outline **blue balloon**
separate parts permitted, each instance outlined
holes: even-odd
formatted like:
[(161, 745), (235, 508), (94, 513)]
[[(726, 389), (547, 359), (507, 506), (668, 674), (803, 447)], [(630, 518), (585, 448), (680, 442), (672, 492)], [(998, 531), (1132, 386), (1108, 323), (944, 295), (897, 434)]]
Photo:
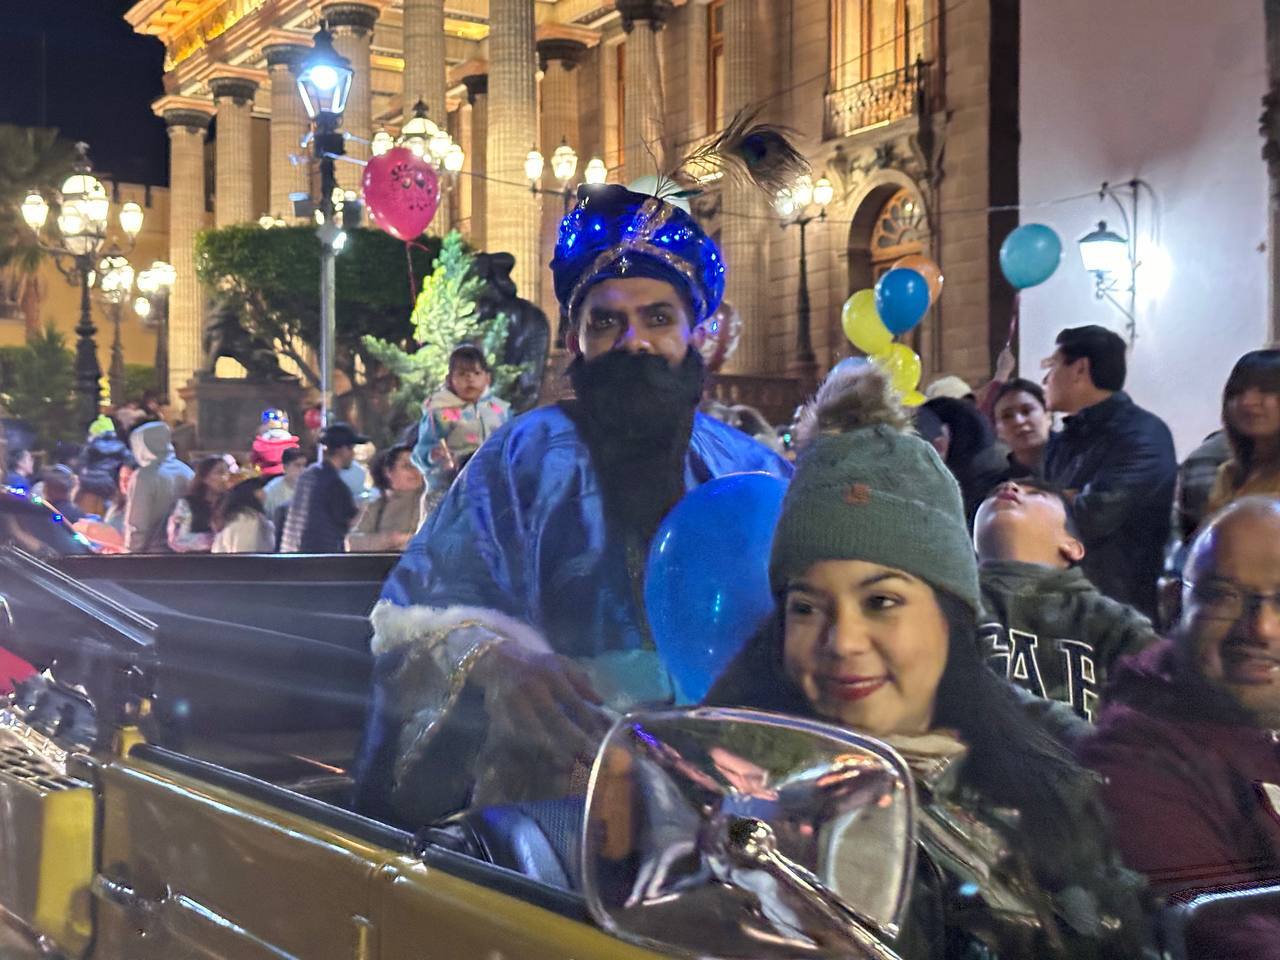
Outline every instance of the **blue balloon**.
[(875, 300), (878, 313), (885, 326), (896, 336), (910, 331), (922, 320), (930, 305), (930, 292), (928, 284), (922, 274), (912, 268), (894, 268), (882, 275), (875, 287)]
[(646, 570), (645, 603), (650, 627), (659, 655), (675, 683), (681, 703), (699, 702), (740, 649), (772, 611), (775, 603), (769, 586), (768, 567), (772, 541), (787, 483), (765, 473), (740, 473), (717, 478), (688, 493), (664, 519), (651, 546)]
[(1062, 242), (1055, 230), (1043, 224), (1032, 223), (1020, 226), (1008, 235), (1002, 244), (999, 255), (1000, 265), (1003, 273), (1013, 287), (1020, 290), (1038, 285), (1049, 279), (1059, 266), (1063, 253)]

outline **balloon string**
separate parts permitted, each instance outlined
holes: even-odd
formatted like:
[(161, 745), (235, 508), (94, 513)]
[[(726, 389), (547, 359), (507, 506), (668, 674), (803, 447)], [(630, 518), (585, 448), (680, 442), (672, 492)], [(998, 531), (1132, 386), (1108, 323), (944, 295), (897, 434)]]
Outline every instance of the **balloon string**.
[(425, 245), (412, 241), (405, 241), (405, 246), (408, 277), (410, 292), (410, 301), (411, 305), (416, 303), (418, 288), (412, 262), (411, 248), (415, 248), (427, 253), (431, 252)]

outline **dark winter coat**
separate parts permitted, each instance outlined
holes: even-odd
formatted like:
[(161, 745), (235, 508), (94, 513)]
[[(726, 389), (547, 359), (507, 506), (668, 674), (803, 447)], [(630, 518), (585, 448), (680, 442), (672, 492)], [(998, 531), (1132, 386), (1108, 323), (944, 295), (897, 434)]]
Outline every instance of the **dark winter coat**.
[(82, 449), (80, 456), (80, 473), (100, 472), (107, 474), (114, 480), (120, 468), (130, 457), (128, 448), (113, 431), (99, 435), (88, 441)]
[[(1263, 785), (1280, 785), (1280, 732), (1258, 728), (1224, 695), (1207, 687), (1180, 668), (1174, 643), (1165, 640), (1118, 664), (1094, 735), (1077, 750), (1082, 762), (1105, 776), (1104, 797), (1112, 813), (1117, 841), (1128, 864), (1146, 874), (1157, 892), (1168, 894), (1217, 889), (1233, 884), (1280, 883), (1280, 789), (1265, 790)], [(1198, 930), (1189, 952), (1192, 957), (1260, 960), (1280, 957), (1280, 916), (1269, 915)]]
[(354, 496), (338, 471), (327, 460), (307, 467), (298, 480), (288, 512), (280, 547), (281, 553), (345, 553), (345, 540), (357, 512)]
[(1087, 551), (1082, 567), (1086, 575), (1109, 597), (1134, 606), (1149, 617), (1155, 613), (1156, 583), (1169, 530), (1177, 463), (1170, 430), (1159, 418), (1139, 407), (1122, 390), (1066, 419), (1062, 431), (1050, 437), (1045, 456), (1044, 479), (1065, 490), (1076, 491), (1071, 512)]
[(1132, 608), (1104, 596), (1078, 568), (1060, 569), (1036, 564), (1002, 561), (983, 563), (979, 570), (983, 612), (979, 633), (980, 649), (995, 671), (1037, 695), (1070, 705), (1083, 718), (1094, 720), (1098, 701), (1112, 665), (1122, 655), (1135, 653), (1157, 639), (1150, 621)]

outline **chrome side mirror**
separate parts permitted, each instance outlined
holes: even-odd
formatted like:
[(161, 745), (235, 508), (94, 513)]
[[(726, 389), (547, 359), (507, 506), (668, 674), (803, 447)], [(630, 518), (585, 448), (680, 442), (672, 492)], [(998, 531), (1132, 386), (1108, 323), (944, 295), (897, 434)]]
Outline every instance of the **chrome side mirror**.
[(598, 752), (588, 791), (583, 849), (583, 884), (588, 906), (597, 922), (619, 938), (664, 952), (675, 950), (701, 958), (767, 960), (805, 956), (896, 958), (887, 943), (898, 935), (907, 909), (915, 863), (915, 798), (912, 778), (904, 761), (888, 745), (824, 723), (746, 710), (696, 709), (630, 714), (613, 727)]

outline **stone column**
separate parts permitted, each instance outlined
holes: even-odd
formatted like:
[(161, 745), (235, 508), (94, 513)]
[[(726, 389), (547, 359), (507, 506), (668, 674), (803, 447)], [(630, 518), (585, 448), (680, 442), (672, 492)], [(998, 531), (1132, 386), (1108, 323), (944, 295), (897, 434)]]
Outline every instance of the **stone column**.
[(478, 249), (487, 249), (487, 208), (488, 182), (475, 174), (485, 174), (487, 169), (488, 91), (488, 74), (473, 74), (462, 79), (468, 94), (467, 114), (462, 145), (465, 153), (465, 161), (459, 187), (462, 191), (462, 209), (470, 212), (462, 215), (469, 218), (469, 233), (472, 245)]
[(166, 122), (170, 139), (170, 189), (169, 258), (176, 272), (169, 302), (168, 333), (169, 380), (167, 393), (175, 405), (179, 402), (179, 392), (201, 365), (204, 296), (195, 271), (194, 243), (197, 232), (206, 225), (204, 140), (214, 111), (212, 106), (193, 101), (174, 107), (167, 107), (162, 99), (156, 109)]
[(490, 0), (489, 77), (490, 93), (487, 138), (487, 202), (486, 249), (492, 252), (509, 252), (516, 258), (512, 275), (521, 296), (538, 303), (538, 245), (540, 197), (528, 187), (523, 168), (527, 153), (537, 144), (536, 83), (536, 62), (534, 40), (534, 0)]
[[(306, 47), (296, 44), (273, 44), (264, 48), (271, 84), (269, 195), (269, 214), (294, 221), (291, 193), (310, 193), (310, 150), (301, 147), (301, 141), (308, 131), (309, 123), (296, 86), (296, 67), (307, 51)], [(308, 159), (295, 164), (292, 157)]]
[[(552, 155), (562, 142), (566, 142), (580, 155), (575, 180), (568, 185), (571, 191), (581, 179), (583, 170), (589, 158), (583, 155), (579, 127), (579, 96), (576, 69), (586, 48), (582, 42), (564, 38), (548, 38), (537, 41), (537, 50), (543, 77), (541, 84), (541, 139), (539, 147), (548, 164), (542, 181), (547, 188), (561, 188), (551, 166)], [(550, 318), (559, 314), (549, 267), (554, 251), (560, 221), (564, 213), (564, 199), (544, 194), (539, 261), (542, 296), (539, 304)]]
[(659, 48), (659, 35), (673, 6), (671, 0), (616, 0), (627, 37), (625, 45), (624, 75), (625, 97), (622, 138), (625, 171), (624, 182), (646, 175), (656, 175), (664, 171), (663, 129), (665, 116), (662, 63)]
[(252, 108), (257, 85), (254, 81), (238, 76), (215, 76), (208, 82), (217, 110), (215, 146), (215, 226), (221, 227), (254, 221), (251, 136)]
[[(736, 307), (744, 323), (738, 350), (726, 365), (725, 372), (737, 374), (761, 374), (769, 372), (772, 366), (769, 347), (768, 302), (766, 296), (768, 240), (762, 234), (772, 235), (777, 229), (768, 219), (768, 209), (760, 192), (750, 184), (728, 178), (723, 182), (721, 243), (726, 267), (726, 299)], [(726, 0), (724, 5), (726, 122), (739, 109), (753, 100), (755, 92), (754, 78), (760, 67), (753, 54), (755, 0)]]
[[(372, 137), (371, 47), (374, 26), (379, 15), (378, 7), (359, 3), (337, 2), (321, 6), (321, 14), (328, 22), (335, 50), (350, 61), (354, 72), (352, 85), (342, 123), (342, 129), (367, 141), (363, 143), (347, 140), (346, 154), (358, 160), (367, 160), (370, 154), (367, 142)], [(337, 182), (345, 190), (359, 192), (362, 175), (362, 166), (339, 161), (336, 166)]]
[(403, 84), (403, 102), (407, 109), (420, 100), (426, 104), (431, 120), (442, 125), (446, 116), (446, 68), (443, 0), (403, 0), (403, 45), (404, 61)]

